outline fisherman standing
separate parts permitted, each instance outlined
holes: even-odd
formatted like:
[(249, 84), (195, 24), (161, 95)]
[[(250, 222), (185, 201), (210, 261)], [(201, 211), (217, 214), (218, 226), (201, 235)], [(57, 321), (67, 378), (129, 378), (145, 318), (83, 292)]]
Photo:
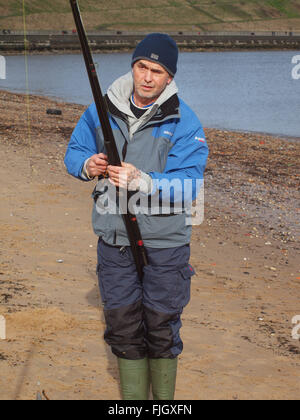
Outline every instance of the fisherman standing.
[[(178, 91), (174, 78), (177, 70), (178, 50), (175, 41), (166, 34), (152, 33), (139, 43), (133, 53), (130, 72), (116, 80), (109, 88), (105, 98), (108, 105), (110, 122), (122, 162), (122, 167), (109, 165), (95, 104), (91, 105), (84, 113), (73, 132), (65, 157), (65, 163), (69, 173), (82, 180), (87, 181), (100, 177), (94, 193), (93, 224), (94, 231), (98, 237), (98, 262), (99, 284), (106, 323), (105, 339), (118, 359), (122, 395), (123, 399), (147, 400), (151, 381), (153, 398), (159, 400), (170, 400), (174, 399), (178, 355), (182, 352), (183, 344), (180, 337), (181, 315), (190, 298), (190, 283), (194, 270), (189, 263), (191, 230), (184, 208), (178, 211), (176, 204), (196, 199), (198, 191), (198, 181), (202, 182), (208, 153), (203, 129), (196, 115), (178, 96)], [(119, 188), (134, 191), (140, 194), (140, 200), (148, 210), (136, 215), (147, 253), (148, 263), (144, 268), (143, 279), (139, 278), (130, 247), (125, 226), (121, 216), (112, 211), (103, 212), (110, 188)], [(167, 213), (164, 204), (167, 194), (169, 206)], [(153, 198), (157, 198), (155, 209), (151, 203)]]

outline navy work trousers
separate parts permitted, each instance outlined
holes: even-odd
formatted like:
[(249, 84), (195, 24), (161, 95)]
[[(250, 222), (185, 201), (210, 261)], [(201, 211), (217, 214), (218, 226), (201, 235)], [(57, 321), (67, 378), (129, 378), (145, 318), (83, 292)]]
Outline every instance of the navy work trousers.
[(190, 246), (186, 245), (179, 247), (164, 249), (146, 248), (148, 257), (149, 263), (144, 269), (144, 274), (142, 282), (138, 276), (130, 247), (116, 247), (106, 244), (100, 238), (98, 244), (98, 274), (100, 291), (103, 304), (106, 323), (105, 340), (111, 347), (113, 353), (118, 357), (134, 360), (146, 357), (153, 358), (176, 358), (182, 351), (183, 345), (179, 333), (181, 322), (180, 317), (184, 308), (190, 300), (190, 289), (191, 277), (195, 272), (189, 263), (190, 253)]

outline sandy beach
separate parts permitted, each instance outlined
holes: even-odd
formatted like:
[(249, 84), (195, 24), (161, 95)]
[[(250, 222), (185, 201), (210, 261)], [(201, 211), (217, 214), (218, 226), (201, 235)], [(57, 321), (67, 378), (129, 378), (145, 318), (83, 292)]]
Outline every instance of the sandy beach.
[[(292, 337), (292, 318), (300, 314), (299, 225), (299, 175), (300, 141), (252, 133), (244, 133), (205, 129), (210, 151), (205, 180), (205, 218), (202, 224), (193, 228), (191, 263), (197, 272), (192, 281), (192, 300), (184, 311), (182, 333), (184, 350), (180, 358), (175, 399), (186, 400), (223, 399), (227, 400), (280, 399), (300, 399), (300, 341)], [(81, 182), (66, 174), (63, 159), (69, 138), (83, 110), (83, 106), (58, 102), (42, 97), (8, 93), (0, 90), (0, 177), (1, 181), (0, 234), (0, 314), (6, 319), (6, 340), (0, 340), (0, 399), (34, 400), (43, 389), (50, 400), (120, 400), (116, 359), (103, 341), (104, 325), (96, 277), (96, 238), (91, 227), (92, 191), (95, 184)], [(46, 115), (47, 108), (61, 109), (63, 115)]]

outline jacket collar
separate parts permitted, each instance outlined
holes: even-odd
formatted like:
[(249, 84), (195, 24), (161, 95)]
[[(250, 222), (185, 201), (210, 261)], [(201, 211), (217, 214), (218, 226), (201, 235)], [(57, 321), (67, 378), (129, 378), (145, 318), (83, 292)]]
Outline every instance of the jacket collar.
[[(180, 118), (179, 105), (179, 99), (177, 94), (176, 93), (160, 106), (156, 106), (156, 111), (148, 122), (161, 122), (166, 119), (173, 118)], [(106, 94), (105, 97), (108, 107), (110, 114), (115, 117), (119, 118), (125, 122), (127, 122), (127, 115), (118, 109)]]

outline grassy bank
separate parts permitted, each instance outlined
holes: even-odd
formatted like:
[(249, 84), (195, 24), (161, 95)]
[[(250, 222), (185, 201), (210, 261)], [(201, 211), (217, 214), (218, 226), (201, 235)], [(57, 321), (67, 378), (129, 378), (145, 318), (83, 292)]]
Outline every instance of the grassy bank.
[[(144, 0), (117, 0), (112, 3), (104, 0), (80, 0), (80, 6), (88, 30), (156, 30), (171, 31), (175, 30), (206, 31), (235, 31), (250, 30), (295, 31), (300, 28), (300, 0), (197, 0), (153, 0), (150, 4)], [(50, 1), (38, 0), (25, 0), (25, 7), (28, 30), (39, 30), (43, 29), (54, 30), (71, 30), (74, 26), (68, 0), (54, 0)], [(23, 30), (23, 12), (22, 1), (17, 2), (4, 0), (0, 0), (0, 29)]]

